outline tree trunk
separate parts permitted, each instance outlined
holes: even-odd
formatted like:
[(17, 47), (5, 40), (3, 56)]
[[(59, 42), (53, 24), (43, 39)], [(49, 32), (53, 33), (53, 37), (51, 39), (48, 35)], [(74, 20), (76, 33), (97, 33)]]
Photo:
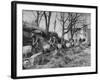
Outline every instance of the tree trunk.
[(54, 26), (54, 31), (55, 33), (56, 25), (56, 21), (55, 19)]
[(45, 22), (46, 28), (46, 33), (50, 32), (49, 31), (50, 21), (51, 16), (51, 12), (48, 12), (49, 16), (48, 14), (48, 17), (44, 11)]
[(62, 36), (61, 43), (63, 46), (64, 36), (64, 16), (63, 14), (63, 18), (62, 29)]
[(37, 10), (37, 14), (36, 23), (37, 27), (39, 27), (39, 12)]

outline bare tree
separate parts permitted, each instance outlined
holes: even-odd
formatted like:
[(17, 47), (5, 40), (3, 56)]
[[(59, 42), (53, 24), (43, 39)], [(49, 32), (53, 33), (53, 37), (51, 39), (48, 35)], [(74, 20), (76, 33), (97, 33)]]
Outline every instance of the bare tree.
[[(57, 18), (60, 22), (62, 27), (62, 33), (61, 44), (63, 44), (64, 40), (64, 35), (68, 33), (70, 33), (70, 37), (71, 36), (69, 40), (73, 40), (73, 38), (74, 34), (75, 34), (81, 30), (85, 27), (87, 27), (87, 24), (83, 24), (83, 21), (85, 20), (80, 20), (81, 17), (82, 19), (81, 13), (75, 13), (67, 12), (69, 13), (61, 12), (60, 15), (60, 20), (57, 16)], [(81, 26), (78, 26), (78, 24), (81, 24)]]
[(79, 22), (79, 20), (80, 14), (76, 13), (68, 13), (68, 17), (69, 17), (68, 21), (68, 25), (67, 28), (64, 29), (67, 30), (64, 34), (68, 33), (69, 32), (70, 32), (71, 38), (72, 39), (73, 39), (74, 33), (81, 29), (82, 28), (77, 28), (76, 24), (80, 23)]
[(43, 16), (43, 11), (36, 11), (36, 16), (33, 12), (34, 17), (35, 15), (36, 20), (35, 21), (38, 28), (40, 23), (40, 22)]
[(65, 31), (65, 25), (67, 21), (69, 18), (67, 15), (67, 13), (61, 12), (60, 14), (60, 18), (61, 19), (57, 18), (60, 22), (62, 27), (62, 38), (61, 43), (63, 44), (64, 37)]
[(46, 33), (50, 32), (49, 31), (50, 22), (51, 16), (52, 13), (49, 11), (48, 12), (44, 11), (43, 13), (44, 15), (46, 28)]
[[(69, 16), (68, 22), (69, 20), (67, 28), (64, 29), (68, 31), (64, 32), (65, 35), (66, 33), (70, 32), (71, 38), (72, 40), (74, 35), (74, 34), (83, 29), (84, 28), (85, 28), (89, 25), (85, 23), (82, 22), (84, 22), (84, 18), (83, 20), (80, 20), (80, 17), (82, 17), (80, 13), (68, 13), (68, 18)], [(81, 24), (81, 26), (76, 26), (79, 24)]]
[(57, 12), (56, 14), (54, 24), (54, 33), (55, 31), (57, 22), (56, 18), (57, 20)]

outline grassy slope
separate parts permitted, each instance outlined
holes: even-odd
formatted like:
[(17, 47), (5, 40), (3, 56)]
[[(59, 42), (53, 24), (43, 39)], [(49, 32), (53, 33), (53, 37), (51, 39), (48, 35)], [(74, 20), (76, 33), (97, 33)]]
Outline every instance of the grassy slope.
[[(37, 69), (44, 68), (56, 68), (63, 67), (61, 68), (66, 67), (77, 67), (90, 66), (91, 63), (90, 62), (91, 59), (90, 58), (91, 54), (90, 56), (90, 47), (89, 47), (87, 48), (86, 48), (82, 50), (80, 48), (76, 48), (67, 50), (68, 51), (62, 50), (58, 51), (56, 55), (46, 57), (50, 60), (48, 63), (47, 63), (43, 65), (36, 65), (31, 67), (30, 69), (34, 69), (39, 68)], [(51, 52), (53, 53), (56, 51)]]

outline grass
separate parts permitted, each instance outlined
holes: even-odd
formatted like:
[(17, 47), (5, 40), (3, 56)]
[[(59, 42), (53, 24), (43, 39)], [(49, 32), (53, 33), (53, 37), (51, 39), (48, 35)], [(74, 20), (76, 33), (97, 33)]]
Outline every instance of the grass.
[(53, 51), (52, 51), (49, 53), (42, 54), (35, 58), (35, 61), (33, 66), (29, 66), (31, 67), (27, 69), (35, 69), (50, 68), (57, 68), (72, 67), (79, 67), (90, 66), (91, 65), (90, 61), (91, 63), (91, 56), (90, 58), (91, 54), (90, 51), (90, 47), (85, 48), (83, 49), (79, 47), (75, 47), (71, 48), (66, 50), (67, 49), (61, 49)]

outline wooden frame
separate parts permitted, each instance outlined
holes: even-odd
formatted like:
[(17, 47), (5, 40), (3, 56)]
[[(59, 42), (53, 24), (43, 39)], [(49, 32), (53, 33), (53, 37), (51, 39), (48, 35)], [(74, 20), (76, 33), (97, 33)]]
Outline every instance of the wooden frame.
[[(98, 43), (97, 39), (98, 31), (97, 33), (98, 27), (97, 28), (98, 20), (98, 10), (97, 6), (80, 5), (63, 4), (51, 3), (47, 3), (33, 2), (16, 1), (12, 1), (11, 4), (11, 37), (12, 35), (11, 40), (11, 78), (15, 79), (26, 78), (34, 78), (43, 77), (47, 77), (62, 76), (74, 75), (78, 75), (93, 74), (97, 74), (98, 70), (98, 63), (97, 59), (98, 61), (97, 48), (98, 50), (97, 43), (98, 45), (97, 41)], [(93, 9), (95, 10), (95, 16), (94, 14), (95, 18), (96, 18), (94, 24), (95, 22), (95, 31), (96, 29), (95, 34), (95, 42), (96, 40), (95, 44), (95, 48), (96, 46), (95, 51), (95, 67), (96, 65), (95, 70), (96, 71), (84, 72), (69, 73), (65, 72), (67, 73), (55, 74), (49, 74), (41, 75), (37, 75), (33, 76), (35, 75), (21, 76), (16, 75), (18, 74), (17, 71), (17, 64), (18, 66), (17, 61), (18, 60), (17, 57), (18, 57), (17, 52), (18, 52), (17, 49), (17, 40), (18, 36), (17, 33), (18, 33), (17, 29), (18, 25), (17, 20), (19, 18), (16, 18), (20, 15), (17, 15), (18, 9), (18, 5), (24, 5), (22, 6), (27, 5), (32, 5), (30, 6), (34, 5), (41, 6), (39, 5), (43, 6), (47, 6), (48, 8), (48, 6), (52, 7), (50, 6), (57, 7), (67, 7), (78, 8)]]

